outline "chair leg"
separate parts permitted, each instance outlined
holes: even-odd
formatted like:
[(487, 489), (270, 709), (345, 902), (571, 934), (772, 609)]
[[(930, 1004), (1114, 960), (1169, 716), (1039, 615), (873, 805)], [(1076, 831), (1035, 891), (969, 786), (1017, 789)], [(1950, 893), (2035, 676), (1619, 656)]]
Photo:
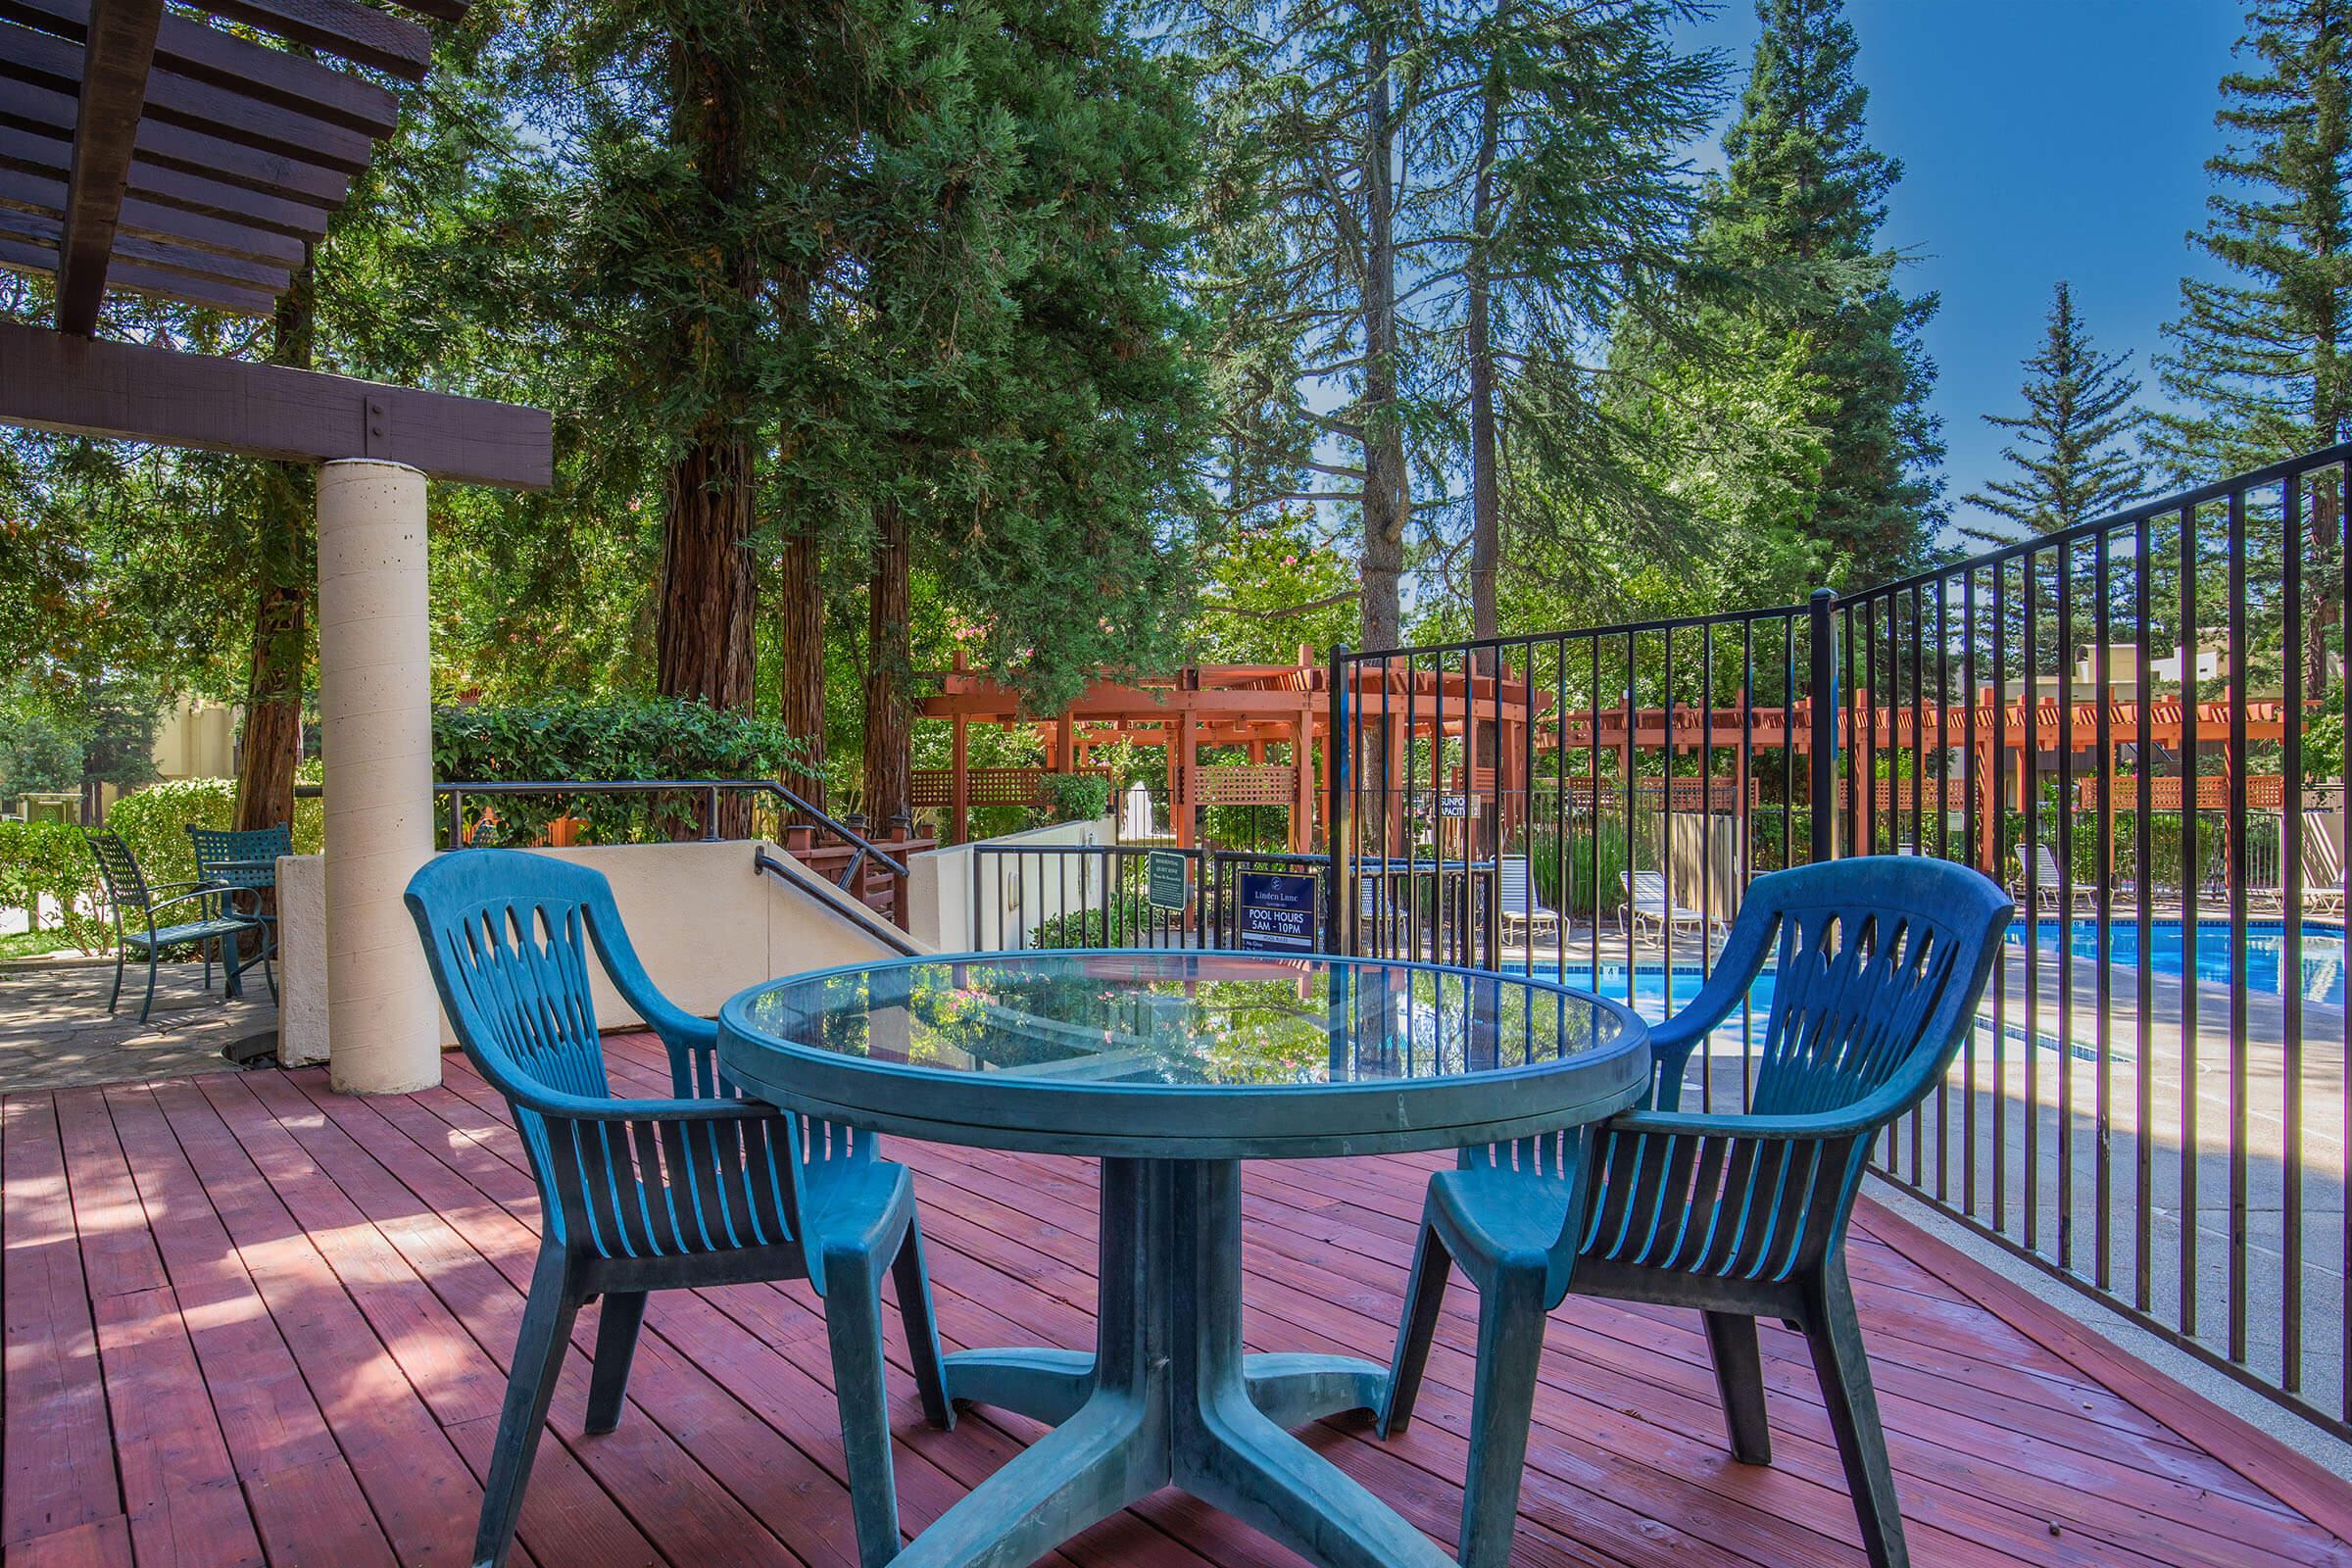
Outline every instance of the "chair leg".
[(151, 945), (148, 951), (148, 973), (146, 990), (139, 1020), (142, 1025), (148, 1021), (153, 1004), (157, 979), (157, 949)]
[(1532, 1267), (1505, 1262), (1481, 1291), (1477, 1366), (1472, 1416), (1470, 1454), (1457, 1557), (1462, 1568), (1506, 1568), (1515, 1528), (1540, 1360), (1546, 1322), (1544, 1259), (1537, 1257)]
[(557, 1248), (543, 1248), (536, 1267), (516, 1346), (485, 1490), (474, 1548), (474, 1568), (504, 1568), (512, 1544), (524, 1493), (580, 1299), (567, 1279), (564, 1253)]
[(1389, 1380), (1376, 1427), (1383, 1440), (1404, 1431), (1410, 1422), (1451, 1269), (1451, 1259), (1434, 1227), (1422, 1224), (1405, 1292), (1405, 1312), (1400, 1321)]
[(856, 1528), (863, 1568), (882, 1568), (901, 1548), (890, 1447), (877, 1270), (871, 1257), (863, 1251), (828, 1251), (823, 1262), (825, 1281), (823, 1305)]
[(1831, 1259), (1818, 1280), (1809, 1283), (1805, 1331), (1856, 1511), (1862, 1541), (1873, 1568), (1907, 1568), (1909, 1560), (1899, 1507), (1864, 1347), (1842, 1259)]
[(952, 1429), (956, 1416), (946, 1389), (943, 1359), (918, 1219), (910, 1215), (906, 1233), (893, 1265), (894, 1279), (909, 1354), (909, 1361), (927, 1421), (944, 1430)]
[(601, 1305), (590, 1391), (583, 1430), (590, 1435), (612, 1432), (618, 1422), (646, 1302), (646, 1292), (607, 1294)]
[(108, 1009), (110, 1016), (116, 1012), (119, 1002), (126, 954), (126, 945), (118, 941), (117, 960)]
[(1702, 1311), (1703, 1319), (1732, 1449), (1739, 1461), (1762, 1466), (1771, 1462), (1769, 1430), (1755, 1320), (1743, 1314)]

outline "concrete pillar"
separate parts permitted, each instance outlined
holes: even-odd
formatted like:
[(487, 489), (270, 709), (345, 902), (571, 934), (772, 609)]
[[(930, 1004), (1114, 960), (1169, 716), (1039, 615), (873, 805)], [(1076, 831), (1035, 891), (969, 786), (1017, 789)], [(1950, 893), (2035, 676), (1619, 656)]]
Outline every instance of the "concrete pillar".
[(337, 1091), (401, 1094), (440, 1083), (436, 999), (414, 925), (401, 900), (409, 878), (433, 853), (425, 475), (388, 462), (350, 460), (323, 464), (318, 481), (318, 630), (324, 764), (326, 973), (330, 1081)]

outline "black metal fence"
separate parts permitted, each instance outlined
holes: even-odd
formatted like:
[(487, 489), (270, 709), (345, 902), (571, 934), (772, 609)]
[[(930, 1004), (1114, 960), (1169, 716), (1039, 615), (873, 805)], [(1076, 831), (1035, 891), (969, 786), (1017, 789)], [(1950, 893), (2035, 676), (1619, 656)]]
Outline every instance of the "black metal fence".
[[(2343, 735), (2352, 714), (2342, 520), (2350, 448), (2332, 449), (1839, 599), (1824, 591), (1804, 605), (1333, 658), (1330, 923), (1338, 949), (1540, 972), (1626, 999), (1655, 1018), (1690, 1000), (1752, 876), (1810, 858), (1876, 853), (1936, 855), (1973, 864), (2011, 887), (2020, 911), (1976, 1030), (1946, 1082), (1878, 1151), (1880, 1174), (2326, 1427), (2352, 1434), (2344, 1366), (2352, 1348), (2344, 1172), (2352, 1036), (2345, 1007)], [(1767, 979), (1705, 1051), (1703, 1102), (1744, 1102)]]
[(1311, 882), (1310, 902), (1319, 912), (1328, 904), (1329, 856), (1149, 846), (981, 842), (972, 846), (972, 946), (979, 951), (1055, 948), (1240, 948), (1250, 945), (1245, 935), (1245, 877), (1260, 874)]

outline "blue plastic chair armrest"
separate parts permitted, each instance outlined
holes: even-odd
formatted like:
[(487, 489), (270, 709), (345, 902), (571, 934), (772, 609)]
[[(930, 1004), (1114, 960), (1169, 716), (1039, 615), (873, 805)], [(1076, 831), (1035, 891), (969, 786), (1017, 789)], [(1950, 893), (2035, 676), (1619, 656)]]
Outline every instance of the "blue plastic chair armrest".
[(1898, 1083), (1835, 1111), (1810, 1115), (1707, 1114), (1659, 1110), (1633, 1110), (1614, 1116), (1605, 1125), (1609, 1131), (1622, 1134), (1647, 1134), (1701, 1138), (1714, 1137), (1788, 1142), (1823, 1141), (1874, 1135), (1906, 1109), (1910, 1097)]
[(1749, 991), (1769, 955), (1777, 921), (1757, 920), (1736, 923), (1700, 992), (1672, 1018), (1649, 1030), (1654, 1072), (1651, 1105), (1669, 1112), (1676, 1109), (1689, 1057), (1703, 1038), (1726, 1019)]
[(517, 1106), (552, 1118), (587, 1122), (742, 1120), (788, 1118), (791, 1114), (760, 1102), (726, 1099), (611, 1099), (571, 1095), (535, 1086), (518, 1085), (507, 1092)]

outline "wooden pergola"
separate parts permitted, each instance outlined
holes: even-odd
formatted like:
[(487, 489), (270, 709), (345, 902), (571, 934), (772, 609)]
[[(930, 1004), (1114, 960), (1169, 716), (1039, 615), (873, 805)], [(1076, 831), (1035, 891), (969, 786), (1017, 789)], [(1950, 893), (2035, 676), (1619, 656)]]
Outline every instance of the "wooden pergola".
[[(0, 266), (55, 279), (54, 323), (0, 323), (0, 424), (318, 465), (319, 653), (327, 821), (326, 903), (331, 1074), (339, 1088), (397, 1092), (439, 1081), (433, 992), (399, 897), (410, 873), (432, 853), (424, 487), (429, 478), (536, 489), (552, 480), (552, 424), (546, 412), (278, 366), (217, 359), (97, 338), (101, 307), (110, 289), (243, 316), (269, 317), (397, 118), (395, 94), (346, 65), (419, 81), (431, 57), (431, 37), (420, 22), (347, 0), (201, 0), (168, 13), (160, 0), (0, 0)], [(458, 21), (468, 0), (403, 0), (419, 18)]]
[[(1294, 665), (1239, 664), (1187, 666), (1162, 679), (1094, 682), (1070, 705), (1051, 716), (1031, 713), (1016, 690), (962, 663), (935, 676), (942, 689), (917, 707), (917, 714), (952, 724), (951, 767), (916, 774), (915, 803), (947, 808), (951, 843), (966, 839), (972, 806), (1005, 803), (1010, 785), (1024, 802), (1032, 774), (1005, 780), (969, 764), (969, 729), (974, 723), (1032, 729), (1043, 741), (1049, 772), (1085, 772), (1096, 748), (1122, 741), (1164, 751), (1173, 832), (1180, 847), (1196, 842), (1196, 808), (1218, 805), (1284, 807), (1289, 814), (1289, 849), (1303, 854), (1317, 842), (1318, 799), (1331, 773), (1330, 674), (1303, 644)], [(1465, 735), (1473, 725), (1493, 729), (1513, 788), (1532, 693), (1524, 683), (1457, 670), (1391, 670), (1354, 664), (1351, 699), (1357, 712), (1375, 721), (1398, 769), (1412, 739)], [(1198, 754), (1204, 748), (1247, 747), (1249, 761), (1202, 764)], [(1271, 760), (1272, 747), (1288, 747), (1289, 761)]]

